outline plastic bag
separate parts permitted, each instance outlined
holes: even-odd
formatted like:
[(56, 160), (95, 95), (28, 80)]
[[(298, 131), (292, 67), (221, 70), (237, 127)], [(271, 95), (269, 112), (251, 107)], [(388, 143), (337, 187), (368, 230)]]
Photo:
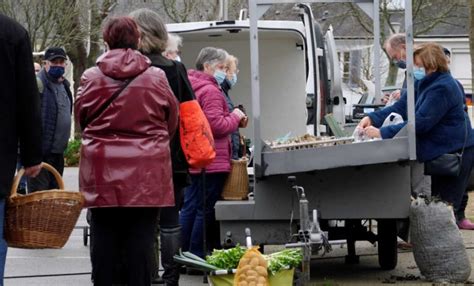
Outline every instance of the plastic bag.
[(361, 142), (369, 140), (370, 138), (365, 134), (364, 129), (358, 126), (357, 126), (354, 131), (352, 136), (354, 137), (354, 142)]
[(238, 268), (234, 278), (234, 286), (246, 286), (250, 285), (261, 286), (269, 286), (268, 277), (268, 265), (262, 254), (258, 251), (258, 247), (253, 247), (248, 249), (244, 255), (240, 260)]
[(399, 124), (404, 122), (404, 121), (401, 115), (397, 113), (393, 112), (387, 116), (382, 125), (382, 127), (386, 127), (387, 126)]

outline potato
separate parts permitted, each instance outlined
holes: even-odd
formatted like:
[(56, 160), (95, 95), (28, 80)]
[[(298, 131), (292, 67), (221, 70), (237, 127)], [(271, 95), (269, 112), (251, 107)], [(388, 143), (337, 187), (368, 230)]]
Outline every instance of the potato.
[(256, 286), (266, 286), (266, 284), (262, 283), (257, 283)]
[(245, 274), (241, 274), (238, 279), (239, 279), (239, 283), (241, 281), (246, 281), (247, 277)]
[(239, 265), (248, 265), (250, 260), (248, 258), (244, 258), (244, 257), (240, 259)]
[(242, 281), (238, 283), (238, 286), (248, 286), (248, 283), (246, 281)]
[(244, 256), (248, 256), (246, 257), (250, 259), (256, 257), (257, 257), (257, 253), (253, 252), (250, 252)]
[(261, 266), (257, 266), (255, 269), (255, 270), (260, 276), (264, 276), (267, 277), (268, 275), (267, 269), (265, 267)]
[(247, 284), (249, 285), (247, 286), (256, 286), (256, 282), (251, 282)]
[(249, 264), (251, 265), (249, 266), (255, 267), (259, 265), (259, 261), (258, 257), (255, 257), (251, 259)]
[(257, 283), (263, 283), (263, 284), (267, 283), (267, 281), (265, 277), (258, 277)]
[(267, 262), (263, 256), (260, 256), (258, 257), (259, 261), (259, 265), (264, 267), (267, 268)]
[(246, 273), (247, 271), (252, 269), (253, 268), (249, 265), (244, 265), (246, 266), (241, 267), (241, 271), (242, 273)]
[(250, 277), (257, 277), (258, 275), (257, 271), (253, 270), (248, 270), (246, 273), (247, 276)]
[(257, 277), (255, 276), (247, 276), (247, 279), (246, 280), (249, 284), (250, 282), (254, 282), (256, 283), (257, 281)]

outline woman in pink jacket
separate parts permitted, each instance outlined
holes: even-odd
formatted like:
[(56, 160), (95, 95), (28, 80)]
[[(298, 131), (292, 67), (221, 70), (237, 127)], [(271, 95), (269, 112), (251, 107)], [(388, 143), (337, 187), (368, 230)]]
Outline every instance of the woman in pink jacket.
[(173, 206), (174, 200), (169, 142), (175, 132), (178, 121), (178, 103), (170, 88), (165, 73), (160, 69), (150, 66), (150, 60), (136, 50), (139, 42), (139, 33), (136, 23), (129, 17), (111, 18), (103, 30), (103, 37), (109, 48), (97, 61), (97, 66), (84, 72), (75, 105), (75, 115), (83, 130), (79, 179), (79, 186), (86, 199), (86, 207), (91, 208), (91, 245), (95, 246), (91, 253), (93, 285), (113, 285), (113, 268), (123, 253), (127, 264), (124, 270), (128, 285), (151, 285), (152, 252), (159, 208)]
[[(246, 115), (238, 109), (229, 110), (220, 86), (226, 75), (225, 70), (225, 61), (228, 55), (226, 51), (211, 47), (201, 49), (196, 61), (196, 70), (191, 70), (188, 75), (197, 99), (210, 124), (215, 142), (216, 157), (212, 164), (206, 168), (206, 211), (205, 216), (208, 233), (215, 222), (215, 212), (214, 207), (221, 194), (225, 180), (230, 172), (231, 149), (230, 134), (238, 129), (239, 123)], [(180, 214), (180, 222), (182, 226), (183, 236), (182, 246), (184, 251), (189, 251), (203, 258), (206, 254), (203, 250), (203, 223), (202, 194), (203, 196), (201, 170), (191, 169), (192, 185), (186, 189), (183, 207)], [(216, 245), (208, 242), (207, 249), (212, 250)]]

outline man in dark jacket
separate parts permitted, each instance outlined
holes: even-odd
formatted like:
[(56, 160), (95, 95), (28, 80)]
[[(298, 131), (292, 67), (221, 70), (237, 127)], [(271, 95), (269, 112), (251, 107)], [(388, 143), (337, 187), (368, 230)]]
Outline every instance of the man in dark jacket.
[(10, 18), (0, 14), (0, 54), (1, 58), (0, 73), (0, 169), (0, 285), (3, 285), (4, 270), (7, 248), (3, 233), (3, 227), (5, 208), (5, 199), (9, 194), (16, 167), (18, 145), (20, 142), (21, 160), (26, 169), (25, 174), (29, 176), (36, 176), (41, 168), (41, 145), (40, 102), (35, 78), (30, 40), (26, 30)]
[[(39, 84), (39, 92), (41, 96), (41, 106), (43, 134), (42, 144), (43, 158), (43, 162), (49, 163), (62, 175), (64, 168), (64, 159), (63, 154), (67, 147), (71, 130), (71, 118), (73, 101), (69, 82), (63, 77), (65, 70), (67, 58), (65, 52), (62, 48), (54, 47), (46, 49), (45, 56), (45, 64), (43, 69), (38, 74)], [(29, 181), (29, 191), (33, 192), (35, 191), (59, 188), (53, 175), (45, 170), (42, 170), (40, 175)]]

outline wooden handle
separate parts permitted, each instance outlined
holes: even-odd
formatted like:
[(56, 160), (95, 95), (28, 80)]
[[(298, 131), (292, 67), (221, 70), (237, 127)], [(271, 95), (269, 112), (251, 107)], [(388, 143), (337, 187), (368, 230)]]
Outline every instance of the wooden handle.
[[(42, 163), (42, 167), (53, 174), (58, 184), (60, 190), (64, 190), (64, 182), (61, 176), (56, 169), (49, 164), (47, 163)], [(17, 189), (21, 179), (25, 173), (25, 169), (21, 168), (18, 172), (14, 179), (11, 189), (10, 197), (14, 197), (17, 196)]]

